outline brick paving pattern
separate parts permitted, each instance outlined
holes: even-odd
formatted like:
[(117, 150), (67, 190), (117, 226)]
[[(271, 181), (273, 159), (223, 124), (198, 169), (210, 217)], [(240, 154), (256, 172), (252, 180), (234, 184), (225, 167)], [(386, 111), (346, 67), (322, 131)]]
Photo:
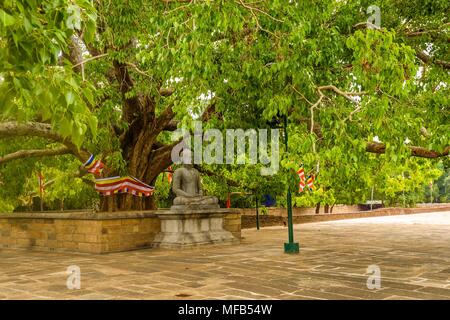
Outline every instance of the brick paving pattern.
[[(450, 212), (431, 213), (334, 221), (295, 225), (295, 236), (301, 247), (300, 255), (288, 255), (283, 253), (283, 244), (287, 237), (287, 228), (281, 227), (243, 230), (241, 246), (213, 246), (177, 251), (150, 249), (100, 255), (75, 253), (42, 252), (21, 250), (0, 249), (0, 299), (450, 299)], [(81, 290), (70, 290), (66, 288), (67, 267), (75, 264), (81, 268)], [(381, 289), (369, 290), (366, 285), (367, 277), (366, 270), (369, 265), (378, 265), (381, 269)]]

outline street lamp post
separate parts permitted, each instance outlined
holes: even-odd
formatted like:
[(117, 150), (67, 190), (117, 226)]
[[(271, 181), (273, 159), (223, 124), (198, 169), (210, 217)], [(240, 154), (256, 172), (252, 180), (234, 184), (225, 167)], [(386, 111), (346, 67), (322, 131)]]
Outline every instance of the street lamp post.
[(255, 197), (256, 213), (256, 227), (258, 231), (260, 229), (259, 224), (259, 209), (258, 198), (258, 194), (256, 193)]
[[(288, 227), (288, 242), (284, 244), (284, 253), (299, 253), (299, 243), (294, 242), (293, 218), (292, 209), (292, 199), (291, 188), (290, 183), (288, 183), (287, 202)], [(288, 132), (287, 125), (288, 123), (286, 115), (283, 115), (283, 126), (281, 127), (279, 126), (280, 122), (279, 117), (281, 116), (277, 115), (279, 116), (273, 118), (268, 124), (273, 128), (283, 128), (285, 133), (284, 137), (284, 141), (286, 152), (288, 152)]]
[[(291, 188), (290, 183), (288, 183), (287, 202), (288, 227), (288, 242), (284, 244), (284, 253), (299, 253), (299, 243), (294, 242), (293, 218), (292, 209), (292, 201)], [(285, 145), (286, 153), (288, 152), (288, 136), (287, 121), (287, 117), (285, 114), (283, 117), (284, 131), (285, 135), (284, 140)]]

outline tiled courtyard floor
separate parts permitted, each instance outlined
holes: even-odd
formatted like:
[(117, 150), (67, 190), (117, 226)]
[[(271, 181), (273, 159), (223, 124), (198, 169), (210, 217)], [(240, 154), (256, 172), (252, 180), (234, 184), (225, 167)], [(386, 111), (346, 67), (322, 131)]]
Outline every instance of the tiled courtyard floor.
[[(7, 299), (338, 299), (450, 299), (450, 212), (358, 219), (295, 225), (295, 236), (302, 248), (299, 255), (288, 255), (283, 253), (283, 243), (287, 237), (287, 228), (273, 227), (260, 230), (244, 230), (242, 244), (235, 246), (217, 246), (178, 251), (151, 249), (102, 255), (79, 254), (0, 249), (0, 299)], [(67, 268), (71, 265), (78, 265), (81, 269), (81, 290), (70, 290), (66, 288)], [(367, 279), (366, 270), (369, 265), (378, 265), (381, 269), (381, 289), (369, 290), (366, 285)]]

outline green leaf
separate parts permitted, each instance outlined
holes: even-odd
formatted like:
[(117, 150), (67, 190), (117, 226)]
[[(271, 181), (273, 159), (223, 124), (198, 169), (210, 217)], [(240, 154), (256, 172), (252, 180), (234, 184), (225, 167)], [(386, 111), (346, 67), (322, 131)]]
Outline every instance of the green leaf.
[(87, 44), (89, 44), (93, 42), (95, 36), (96, 26), (95, 21), (91, 20), (89, 20), (86, 22), (86, 26), (84, 34), (84, 39)]
[(75, 97), (74, 93), (72, 91), (68, 91), (65, 93), (65, 97), (67, 105), (70, 105), (74, 103)]
[(88, 119), (88, 123), (91, 134), (95, 137), (97, 135), (97, 131), (98, 121), (96, 117), (94, 116), (90, 116)]
[(71, 135), (72, 133), (73, 122), (72, 121), (67, 119), (68, 118), (64, 118), (60, 121), (59, 126), (59, 130), (60, 134), (64, 137), (67, 137)]
[(43, 108), (42, 111), (42, 117), (44, 121), (50, 120), (52, 117), (52, 110), (49, 108)]
[(0, 20), (1, 22), (5, 27), (12, 26), (15, 22), (16, 21), (14, 17), (6, 13), (4, 10), (0, 9)]
[(88, 101), (90, 105), (94, 105), (95, 102), (94, 99), (92, 91), (89, 89), (84, 89), (84, 93), (83, 91), (85, 97)]
[(76, 5), (69, 5), (68, 9), (67, 10), (68, 18), (67, 16), (66, 22), (67, 28), (72, 29), (80, 30), (81, 28), (81, 17), (80, 8)]

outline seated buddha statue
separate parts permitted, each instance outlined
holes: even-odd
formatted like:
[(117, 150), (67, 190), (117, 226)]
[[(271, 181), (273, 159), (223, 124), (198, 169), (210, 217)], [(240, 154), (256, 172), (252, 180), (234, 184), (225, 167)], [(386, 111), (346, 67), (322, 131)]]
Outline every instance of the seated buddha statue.
[(183, 166), (174, 171), (173, 178), (172, 190), (177, 197), (172, 201), (174, 206), (196, 205), (205, 206), (213, 206), (218, 207), (218, 199), (213, 196), (204, 196), (201, 185), (200, 173), (190, 162), (191, 153), (189, 149), (183, 149)]

